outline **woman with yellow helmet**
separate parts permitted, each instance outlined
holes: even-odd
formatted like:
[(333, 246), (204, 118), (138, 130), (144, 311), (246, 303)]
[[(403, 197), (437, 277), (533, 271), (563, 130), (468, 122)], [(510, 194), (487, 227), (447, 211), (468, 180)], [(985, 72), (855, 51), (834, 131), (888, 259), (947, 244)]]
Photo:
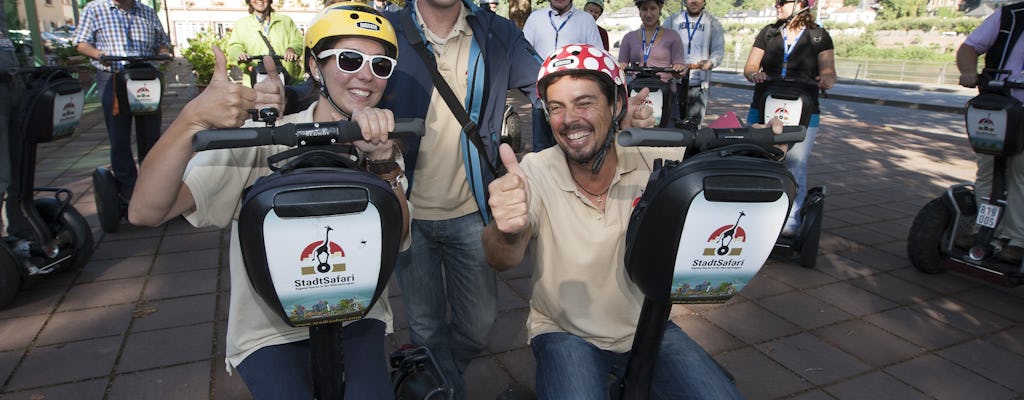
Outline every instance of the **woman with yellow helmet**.
[[(256, 294), (246, 272), (237, 234), (237, 214), (243, 190), (261, 177), (271, 173), (266, 158), (288, 148), (280, 145), (207, 151), (192, 153), (192, 137), (200, 130), (248, 125), (263, 126), (263, 122), (246, 121), (246, 110), (256, 108), (258, 101), (256, 91), (228, 81), (224, 54), (217, 48), (217, 69), (213, 82), (200, 96), (189, 102), (152, 150), (140, 170), (139, 184), (128, 215), (133, 224), (157, 226), (182, 214), (194, 226), (233, 227), (230, 248), (231, 293), (226, 336), (226, 362), (228, 370), (236, 368), (255, 398), (313, 399), (307, 328), (291, 328)], [(346, 2), (328, 5), (312, 22), (304, 39), (305, 67), (317, 90), (317, 101), (304, 111), (279, 118), (278, 124), (337, 121), (345, 118), (358, 123), (364, 139), (353, 143), (367, 161), (367, 169), (396, 186), (401, 184), (404, 161), (387, 134), (394, 129), (393, 113), (375, 107), (396, 64), (397, 47), (394, 29), (381, 15), (363, 3)], [(345, 397), (355, 399), (385, 399), (393, 397), (388, 368), (385, 362), (385, 332), (391, 331), (392, 317), (388, 301), (378, 302), (365, 318), (344, 325), (344, 363), (353, 368), (345, 368)], [(407, 237), (409, 219), (404, 190), (395, 190), (402, 205), (403, 238)]]

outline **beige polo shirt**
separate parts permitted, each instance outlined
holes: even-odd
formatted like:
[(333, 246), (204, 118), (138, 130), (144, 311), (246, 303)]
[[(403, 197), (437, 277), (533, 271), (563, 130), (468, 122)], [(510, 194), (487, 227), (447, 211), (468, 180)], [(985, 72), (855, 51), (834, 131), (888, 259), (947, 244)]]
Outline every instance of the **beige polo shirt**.
[[(421, 139), (415, 171), (415, 184), (409, 198), (415, 210), (411, 217), (422, 220), (444, 220), (463, 216), (479, 210), (469, 185), (463, 161), (461, 143), (462, 134), (461, 127), (446, 103), (435, 88), (432, 94), (425, 121), (427, 134)], [(465, 20), (467, 10), (463, 7), (452, 30), (446, 38), (440, 38), (428, 30), (420, 17), (421, 13), (417, 10), (417, 22), (422, 28), (436, 58), (439, 71), (463, 106), (467, 90), (468, 60), (472, 37), (472, 31)], [(422, 79), (431, 79), (427, 76)]]
[(625, 235), (634, 202), (644, 192), (655, 158), (680, 159), (683, 153), (682, 148), (623, 148), (615, 145), (618, 161), (617, 172), (612, 181), (603, 213), (578, 191), (569, 171), (564, 153), (558, 146), (524, 156), (521, 164), (527, 176), (530, 190), (530, 219), (534, 233), (527, 254), (535, 263), (531, 309), (527, 322), (529, 338), (551, 332), (566, 332), (580, 337), (601, 349), (624, 353), (630, 349), (644, 296), (630, 279), (624, 268)]

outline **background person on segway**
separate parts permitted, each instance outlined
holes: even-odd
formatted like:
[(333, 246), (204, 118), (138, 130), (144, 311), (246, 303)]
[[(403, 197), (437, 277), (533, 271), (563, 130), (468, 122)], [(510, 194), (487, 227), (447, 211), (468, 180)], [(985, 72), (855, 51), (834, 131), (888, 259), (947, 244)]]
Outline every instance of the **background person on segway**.
[(683, 120), (692, 122), (698, 127), (702, 126), (706, 111), (710, 84), (711, 70), (721, 64), (725, 49), (724, 29), (717, 18), (705, 10), (705, 0), (682, 0), (684, 9), (668, 18), (663, 24), (663, 28), (676, 30), (682, 40), (685, 51), (685, 64), (691, 66), (698, 65), (690, 69), (688, 82), (680, 82), (681, 86), (687, 88), (686, 100), (684, 109), (680, 111)]
[[(584, 6), (584, 11), (590, 14), (594, 17), (595, 21), (603, 14), (604, 6), (604, 0), (587, 0)], [(598, 25), (597, 27), (605, 51), (610, 51), (608, 32), (602, 27)]]
[(481, 9), (493, 12), (496, 12), (499, 4), (499, 0), (481, 0), (478, 4), (481, 8)]
[[(643, 105), (646, 89), (627, 102), (625, 75), (611, 55), (592, 45), (567, 45), (547, 58), (538, 75), (538, 94), (543, 101), (558, 145), (524, 157), (520, 164), (508, 145), (501, 145), (500, 156), (509, 173), (490, 183), (490, 205), (495, 217), (481, 236), (490, 266), (503, 271), (518, 266), (529, 250), (535, 270), (527, 330), (537, 363), (536, 389), (539, 399), (603, 399), (620, 386), (639, 319), (643, 295), (627, 274), (624, 263), (625, 234), (634, 203), (645, 189), (656, 158), (677, 159), (683, 154), (680, 148), (650, 148), (620, 147), (613, 140), (621, 125), (653, 126), (653, 110)], [(651, 399), (732, 399), (741, 397), (733, 383), (702, 348), (673, 323), (667, 324), (650, 390)], [(618, 380), (609, 387), (609, 374), (614, 374)]]
[[(635, 4), (639, 10), (642, 26), (637, 30), (626, 33), (621, 41), (618, 59), (619, 63), (640, 66), (663, 67), (669, 67), (675, 70), (676, 74), (660, 72), (658, 74), (662, 81), (667, 83), (672, 93), (676, 92), (676, 82), (679, 76), (686, 71), (685, 60), (685, 48), (679, 34), (673, 29), (663, 29), (660, 23), (661, 11), (665, 0), (636, 0)], [(670, 107), (671, 111), (670, 121), (679, 121), (679, 107)]]
[(273, 0), (245, 0), (250, 15), (237, 20), (229, 38), (225, 51), (231, 60), (236, 60), (243, 71), (242, 83), (250, 87), (249, 74), (259, 61), (250, 57), (254, 55), (280, 55), (284, 60), (275, 60), (279, 70), (283, 66), (288, 85), (303, 78), (303, 69), (301, 57), (303, 35), (290, 17), (276, 12), (273, 8)]
[[(228, 81), (224, 56), (217, 48), (217, 70), (209, 88), (187, 104), (142, 166), (138, 190), (129, 210), (129, 219), (136, 224), (156, 226), (182, 214), (195, 226), (232, 226), (230, 265), (232, 288), (227, 332), (226, 361), (228, 369), (236, 367), (255, 398), (312, 399), (308, 328), (293, 328), (284, 323), (252, 289), (240, 252), (237, 215), (242, 192), (258, 178), (270, 174), (266, 158), (288, 148), (278, 145), (192, 153), (192, 138), (199, 130), (243, 126), (263, 126), (262, 122), (247, 121), (247, 110), (257, 106), (257, 92)], [(305, 38), (306, 67), (317, 90), (318, 101), (304, 111), (279, 118), (279, 124), (349, 119), (358, 123), (365, 140), (354, 142), (367, 161), (367, 168), (396, 187), (401, 185), (403, 158), (387, 136), (395, 128), (392, 111), (375, 108), (394, 69), (397, 50), (395, 33), (389, 22), (363, 3), (348, 2), (328, 6), (312, 21)], [(385, 359), (385, 332), (391, 332), (392, 314), (386, 299), (372, 308), (367, 318), (344, 325), (344, 361), (346, 365), (346, 399), (384, 399), (392, 397), (391, 381)], [(403, 207), (403, 238), (407, 238), (409, 215), (403, 190), (395, 190)]]
[(162, 116), (161, 109), (149, 115), (133, 116), (129, 110), (121, 110), (115, 106), (115, 83), (114, 74), (123, 70), (124, 64), (119, 62), (104, 64), (99, 61), (101, 56), (141, 56), (168, 55), (169, 39), (153, 9), (135, 0), (98, 0), (88, 4), (83, 10), (74, 37), (78, 52), (90, 58), (96, 70), (95, 78), (100, 94), (110, 147), (110, 162), (119, 193), (126, 202), (131, 197), (138, 174), (131, 147), (131, 131), (133, 119), (135, 124), (137, 154), (140, 164), (160, 136)]
[(748, 81), (755, 83), (753, 101), (747, 116), (748, 124), (763, 122), (758, 106), (763, 102), (770, 79), (794, 78), (809, 81), (817, 81), (817, 87), (806, 87), (806, 94), (813, 99), (805, 140), (792, 146), (785, 159), (786, 166), (794, 175), (799, 189), (782, 232), (782, 236), (794, 236), (798, 231), (801, 221), (800, 211), (807, 196), (806, 180), (808, 163), (820, 123), (819, 90), (830, 90), (836, 82), (834, 45), (831, 38), (826, 30), (815, 23), (811, 10), (816, 0), (777, 0), (775, 5), (778, 21), (764, 27), (756, 37), (744, 68), (744, 75)]
[[(1024, 31), (1007, 27), (1008, 35), (1001, 35), (1001, 20), (1006, 13), (1015, 22), (1022, 22), (1017, 10), (1024, 9), (1024, 2), (1006, 6), (999, 12), (994, 13), (983, 21), (967, 38), (957, 52), (957, 66), (961, 74), (959, 80), (960, 85), (967, 87), (977, 87), (979, 79), (977, 68), (979, 56), (985, 54), (985, 67), (1011, 71), (1010, 76), (1002, 75), (988, 78), (1020, 80), (1024, 67), (1024, 41), (1020, 40)], [(1008, 246), (994, 256), (998, 259), (1011, 264), (1021, 263), (1024, 240), (1024, 157), (1023, 153), (1010, 157), (1007, 161), (1007, 189), (1005, 213), (995, 236), (1009, 237)], [(975, 195), (979, 204), (983, 202), (981, 197), (990, 196), (993, 180), (994, 156), (978, 153), (977, 158), (978, 169), (975, 184)], [(1011, 89), (1011, 95), (1019, 100), (1024, 101), (1024, 89)], [(967, 242), (973, 243), (972, 239), (966, 238)]]

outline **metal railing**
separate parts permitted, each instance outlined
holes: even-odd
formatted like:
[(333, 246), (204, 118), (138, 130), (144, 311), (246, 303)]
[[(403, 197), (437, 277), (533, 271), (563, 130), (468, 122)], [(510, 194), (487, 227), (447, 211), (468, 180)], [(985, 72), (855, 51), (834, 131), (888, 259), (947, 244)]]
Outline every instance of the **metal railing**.
[[(954, 62), (935, 62), (888, 60), (844, 59), (836, 58), (836, 65), (837, 75), (843, 80), (875, 80), (905, 82), (941, 85), (958, 85), (959, 73)], [(746, 54), (739, 57), (732, 55), (727, 55), (723, 61), (722, 70), (740, 73), (746, 60)]]

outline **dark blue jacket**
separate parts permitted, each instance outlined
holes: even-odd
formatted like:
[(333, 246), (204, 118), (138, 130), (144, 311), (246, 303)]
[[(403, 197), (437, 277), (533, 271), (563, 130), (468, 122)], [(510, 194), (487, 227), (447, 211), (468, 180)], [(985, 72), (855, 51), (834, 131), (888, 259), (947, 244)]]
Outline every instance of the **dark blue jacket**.
[[(520, 89), (534, 104), (534, 109), (541, 107), (536, 95), (536, 80), (542, 59), (525, 39), (521, 31), (509, 20), (490, 12), (484, 12), (474, 3), (463, 0), (463, 5), (469, 10), (466, 19), (473, 33), (474, 44), (471, 51), (470, 62), (476, 62), (469, 69), (467, 91), (464, 102), (471, 117), (479, 126), (479, 134), (485, 144), (487, 154), (482, 156), (463, 134), (462, 155), (468, 179), (485, 223), (490, 220), (486, 197), (487, 184), (495, 178), (490, 169), (481, 163), (488, 163), (495, 168), (502, 165), (497, 154), (508, 89)], [(405, 12), (385, 14), (396, 30), (399, 46), (399, 56), (397, 68), (389, 79), (387, 88), (378, 107), (392, 110), (396, 118), (425, 118), (434, 86), (426, 66), (407, 38), (401, 18)], [(420, 142), (419, 138), (406, 139), (409, 148), (405, 154), (406, 174), (409, 180), (409, 191), (414, 190), (414, 173)], [(415, 11), (413, 0), (407, 3), (406, 8)]]

